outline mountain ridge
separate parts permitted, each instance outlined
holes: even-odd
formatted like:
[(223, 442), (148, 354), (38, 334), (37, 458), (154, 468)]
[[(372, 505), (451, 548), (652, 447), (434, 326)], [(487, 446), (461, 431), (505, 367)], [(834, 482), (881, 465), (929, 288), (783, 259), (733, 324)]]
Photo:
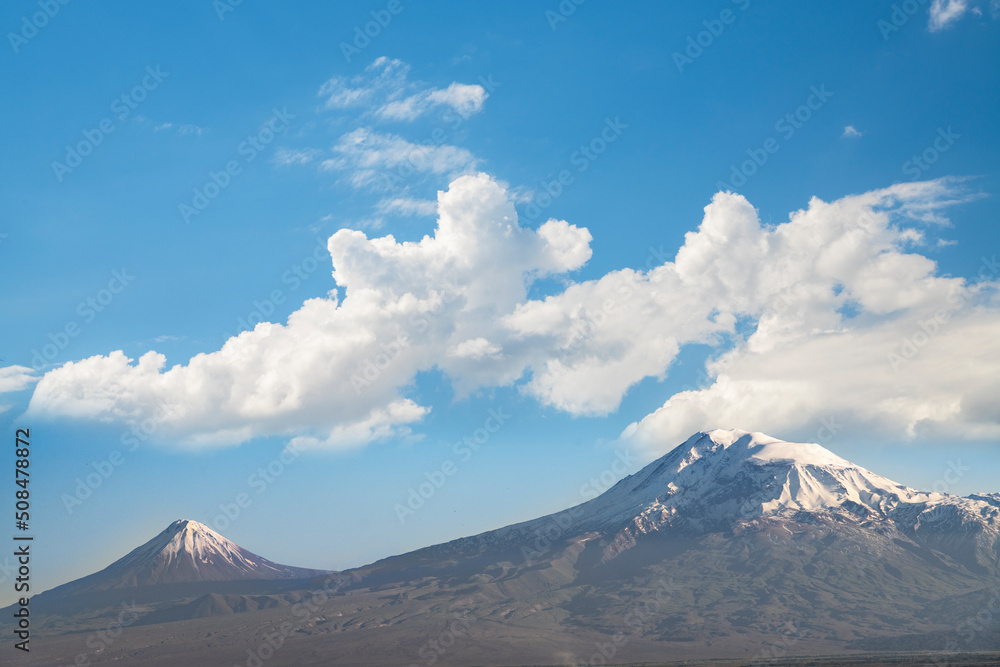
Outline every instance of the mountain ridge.
[[(266, 562), (196, 522), (180, 521), (104, 570), (44, 594), (35, 610), (54, 632), (70, 633), (112, 621), (121, 602), (139, 600), (144, 613), (104, 662), (149, 652), (168, 656), (172, 637), (184, 631), (194, 647), (212, 646), (214, 664), (224, 664), (261, 640), (257, 628), (295, 627), (295, 638), (274, 665), (355, 664), (358, 654), (381, 664), (412, 664), (419, 647), (460, 620), (461, 630), (441, 664), (580, 664), (599, 646), (615, 646), (615, 662), (646, 662), (710, 656), (748, 659), (769, 655), (767, 646), (791, 646), (790, 654), (825, 654), (880, 650), (1000, 649), (1000, 622), (981, 626), (970, 640), (957, 630), (984, 610), (1000, 610), (1000, 571), (997, 560), (1000, 493), (988, 492), (964, 496), (914, 490), (847, 461), (816, 443), (787, 443), (763, 434), (732, 429), (700, 432), (598, 496), (567, 510), (401, 554), (321, 578), (206, 580), (218, 564), (234, 575), (318, 573)], [(175, 569), (204, 580), (188, 584), (140, 584), (136, 569), (161, 578)], [(102, 573), (123, 586), (93, 593)], [(183, 664), (172, 653), (159, 664)], [(557, 656), (550, 651), (553, 641), (566, 649)]]
[(936, 540), (939, 533), (955, 530), (974, 542), (953, 543), (948, 549), (963, 560), (995, 568), (1000, 548), (1000, 494), (969, 497), (915, 490), (849, 462), (816, 443), (789, 443), (757, 432), (718, 429), (700, 432), (635, 473), (624, 477), (600, 496), (559, 512), (425, 548), (431, 550), (453, 545), (460, 551), (467, 547), (477, 550), (489, 543), (524, 542), (527, 535), (558, 533), (561, 539), (586, 539), (586, 535), (613, 533), (621, 540), (633, 542), (638, 534), (672, 530), (691, 535), (722, 531), (731, 532), (766, 519), (846, 520), (868, 528), (882, 521), (905, 533)]

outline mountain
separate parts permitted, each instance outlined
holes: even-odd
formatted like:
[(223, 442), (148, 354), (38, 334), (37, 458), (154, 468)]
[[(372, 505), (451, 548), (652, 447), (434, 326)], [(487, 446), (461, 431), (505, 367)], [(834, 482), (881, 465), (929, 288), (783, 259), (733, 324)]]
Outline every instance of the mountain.
[(112, 590), (154, 586), (165, 584), (254, 580), (297, 579), (319, 576), (323, 571), (280, 565), (249, 552), (201, 523), (190, 520), (177, 520), (150, 540), (99, 572), (56, 588), (46, 593), (48, 598)]
[[(797, 653), (873, 650), (940, 650), (946, 646), (1000, 649), (1000, 566), (998, 562), (1000, 511), (995, 493), (967, 497), (915, 490), (853, 464), (815, 443), (792, 443), (738, 429), (701, 432), (592, 500), (555, 514), (397, 556), (352, 571), (368, 588), (435, 581), (449, 591), (476, 592), (480, 601), (465, 610), (478, 618), (495, 618), (500, 608), (507, 628), (537, 624), (541, 612), (566, 625), (614, 636), (626, 629), (640, 602), (659, 605), (661, 613), (637, 629), (629, 658), (637, 661), (659, 654), (641, 652), (639, 638), (669, 647), (673, 655), (753, 657), (770, 646)], [(998, 622), (977, 625), (974, 633), (964, 622), (991, 614)]]
[[(124, 599), (142, 610), (110, 651), (89, 657), (97, 664), (138, 659), (154, 664), (250, 664), (246, 654), (278, 628), (291, 628), (268, 665), (385, 664), (607, 664), (715, 657), (748, 660), (780, 656), (934, 650), (933, 660), (960, 664), (956, 651), (1000, 651), (1000, 493), (988, 492), (967, 497), (914, 490), (849, 462), (817, 444), (784, 442), (763, 434), (736, 430), (702, 431), (592, 500), (561, 512), (392, 557), (341, 573), (321, 573), (269, 563), (195, 522), (179, 522), (105, 570), (52, 591), (39, 604), (49, 654), (38, 658), (70, 662), (75, 647), (70, 633), (102, 627)], [(976, 664), (994, 664), (976, 654)]]
[[(738, 535), (782, 523), (826, 528), (843, 533), (864, 529), (869, 544), (883, 542), (888, 534), (940, 550), (969, 570), (981, 574), (996, 573), (1000, 543), (1000, 494), (977, 494), (966, 498), (948, 494), (917, 491), (853, 464), (815, 443), (790, 443), (762, 434), (733, 429), (697, 433), (667, 454), (619, 482), (599, 497), (565, 511), (427, 549), (432, 553), (444, 549), (457, 554), (478, 554), (491, 545), (521, 545), (526, 560), (531, 560), (532, 542), (540, 535), (543, 542), (587, 543), (597, 539), (602, 545), (601, 562), (609, 561), (647, 537), (669, 535), (676, 540), (714, 534)], [(416, 556), (420, 551), (399, 558)]]

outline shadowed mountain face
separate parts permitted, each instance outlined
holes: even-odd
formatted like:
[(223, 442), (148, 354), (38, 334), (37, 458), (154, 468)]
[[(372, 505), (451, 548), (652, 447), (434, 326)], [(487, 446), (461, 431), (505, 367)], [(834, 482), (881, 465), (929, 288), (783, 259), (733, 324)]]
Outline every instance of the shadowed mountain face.
[[(40, 605), (50, 629), (64, 632), (103, 617), (96, 607), (113, 608), (108, 593), (139, 600), (143, 612), (117, 646), (94, 662), (126, 659), (137, 645), (166, 664), (183, 659), (188, 665), (243, 662), (264, 628), (292, 627), (282, 650), (267, 664), (599, 664), (712, 657), (765, 658), (783, 655), (895, 650), (1000, 650), (1000, 494), (985, 493), (964, 497), (913, 490), (848, 462), (816, 444), (786, 443), (759, 433), (717, 430), (698, 434), (595, 499), (556, 514), (396, 556), (334, 576), (305, 580), (320, 573), (269, 563), (194, 522), (179, 522), (107, 569), (41, 596), (55, 602)], [(186, 649), (151, 649), (163, 636), (190, 638)], [(448, 646), (427, 643), (449, 632)]]

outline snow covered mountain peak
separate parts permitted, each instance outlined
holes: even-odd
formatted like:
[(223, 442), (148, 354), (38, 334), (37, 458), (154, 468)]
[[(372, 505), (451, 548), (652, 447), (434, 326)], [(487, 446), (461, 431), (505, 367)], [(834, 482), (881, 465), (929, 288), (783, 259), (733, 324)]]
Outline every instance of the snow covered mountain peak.
[(238, 564), (246, 560), (242, 555), (243, 549), (202, 523), (191, 520), (182, 519), (173, 522), (157, 536), (134, 552), (134, 560), (140, 560), (152, 557), (163, 562), (164, 567), (169, 567), (174, 560), (189, 557), (196, 567), (198, 563), (216, 562), (218, 555), (225, 563)]
[(759, 432), (749, 432), (738, 429), (717, 429), (712, 431), (697, 433), (674, 451), (686, 449), (699, 458), (708, 453), (717, 453), (721, 450), (733, 450), (728, 454), (764, 463), (786, 461), (804, 465), (816, 465), (842, 467), (852, 467), (851, 463), (816, 443), (793, 443), (780, 440)]
[[(762, 433), (733, 429), (718, 429), (698, 433), (633, 475), (625, 477), (603, 494), (567, 512), (580, 532), (617, 530), (626, 525), (629, 532), (647, 533), (678, 526), (696, 532), (730, 529), (742, 523), (769, 517), (791, 519), (806, 513), (813, 515), (836, 515), (858, 521), (900, 520), (908, 524), (952, 515), (959, 524), (981, 514), (988, 502), (946, 494), (920, 492), (856, 465), (816, 443), (785, 442)], [(523, 525), (533, 529), (533, 521)]]
[(678, 509), (685, 507), (687, 515), (697, 507), (701, 515), (707, 511), (732, 519), (789, 511), (814, 511), (861, 506), (881, 514), (902, 501), (929, 500), (930, 494), (922, 494), (851, 463), (818, 444), (786, 442), (758, 432), (718, 429), (695, 434), (684, 443), (636, 474), (622, 481), (619, 493), (641, 503)]
[(258, 579), (287, 579), (312, 577), (324, 573), (321, 571), (280, 565), (250, 552), (198, 521), (181, 519), (173, 522), (153, 538), (101, 571), (52, 591), (64, 594), (152, 585), (207, 581), (228, 581)]

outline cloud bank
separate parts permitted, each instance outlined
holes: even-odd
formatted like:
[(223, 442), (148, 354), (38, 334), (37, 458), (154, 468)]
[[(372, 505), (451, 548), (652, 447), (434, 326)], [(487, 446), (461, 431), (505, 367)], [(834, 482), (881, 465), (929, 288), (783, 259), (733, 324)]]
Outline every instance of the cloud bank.
[[(418, 242), (400, 242), (391, 236), (370, 239), (360, 231), (340, 230), (328, 239), (335, 282), (344, 291), (308, 301), (284, 323), (265, 323), (228, 341), (220, 350), (166, 369), (164, 356), (152, 351), (133, 361), (120, 352), (69, 363), (46, 374), (36, 386), (29, 413), (132, 423), (164, 414), (163, 434), (191, 446), (234, 444), (265, 435), (286, 435), (302, 446), (339, 448), (405, 435), (430, 410), (407, 395), (418, 373), (435, 369), (449, 379), (460, 396), (484, 387), (515, 386), (541, 403), (575, 415), (613, 414), (630, 388), (647, 377), (664, 378), (683, 347), (695, 343), (716, 346), (704, 383), (668, 397), (661, 408), (626, 428), (621, 437), (653, 453), (668, 449), (695, 430), (728, 425), (781, 433), (832, 416), (898, 438), (946, 432), (952, 437), (994, 438), (1000, 435), (1000, 411), (996, 406), (1000, 365), (1000, 310), (994, 257), (968, 270), (971, 280), (940, 275), (935, 262), (919, 253), (949, 205), (972, 198), (956, 179), (908, 183), (828, 202), (815, 198), (777, 227), (763, 225), (754, 207), (741, 195), (719, 192), (705, 209), (704, 218), (672, 258), (656, 253), (646, 270), (623, 269), (589, 281), (572, 281), (567, 274), (589, 261), (592, 237), (588, 230), (553, 218), (534, 230), (519, 225), (509, 191), (482, 173), (459, 176), (438, 197), (436, 230)], [(567, 287), (545, 298), (528, 299), (531, 283), (544, 276), (561, 276)]]
[[(342, 302), (337, 292), (307, 301), (283, 323), (264, 323), (231, 339), (217, 352), (197, 355), (187, 364), (165, 368), (165, 357), (151, 350), (134, 362), (119, 351), (66, 364), (44, 376), (32, 397), (29, 413), (135, 423), (164, 414), (159, 432), (192, 446), (232, 444), (267, 435), (299, 435), (301, 443), (340, 447), (408, 434), (407, 425), (420, 419), (427, 410), (402, 395), (417, 373), (437, 366), (458, 378), (464, 378), (478, 339), (491, 336), (497, 320), (525, 301), (529, 284), (537, 278), (578, 268), (590, 257), (590, 233), (561, 221), (549, 221), (536, 230), (521, 228), (503, 188), (483, 174), (458, 178), (438, 199), (438, 226), (433, 235), (416, 242), (399, 243), (391, 236), (369, 239), (360, 231), (340, 230), (328, 242), (336, 283), (347, 292)], [(512, 382), (518, 374), (505, 367), (474, 372), (495, 383)]]

